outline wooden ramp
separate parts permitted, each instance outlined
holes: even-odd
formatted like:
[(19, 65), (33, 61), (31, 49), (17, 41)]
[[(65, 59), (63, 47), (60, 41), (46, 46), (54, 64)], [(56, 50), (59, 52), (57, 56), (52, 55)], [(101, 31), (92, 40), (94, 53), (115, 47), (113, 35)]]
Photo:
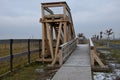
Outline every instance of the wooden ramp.
[(91, 69), (90, 58), (89, 49), (89, 45), (87, 44), (79, 44), (75, 50), (68, 59), (65, 63), (64, 65), (63, 63), (63, 65), (54, 76), (52, 80), (92, 80)]

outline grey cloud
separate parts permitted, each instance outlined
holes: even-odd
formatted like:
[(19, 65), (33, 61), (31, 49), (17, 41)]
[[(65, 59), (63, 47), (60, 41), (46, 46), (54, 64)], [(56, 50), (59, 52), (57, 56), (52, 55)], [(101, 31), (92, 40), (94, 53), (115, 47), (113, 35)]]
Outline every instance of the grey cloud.
[[(109, 28), (113, 28), (113, 29), (117, 36), (118, 34), (119, 36), (120, 24), (120, 4), (120, 0), (64, 0), (67, 2), (71, 9), (73, 20), (76, 32), (77, 33), (81, 32), (85, 34), (87, 36), (91, 36), (95, 34), (99, 34), (99, 31), (104, 30)], [(40, 38), (41, 30), (41, 24), (39, 23), (39, 19), (41, 16), (41, 7), (40, 3), (43, 2), (50, 2), (57, 1), (55, 0), (34, 0), (1, 0), (0, 3), (0, 35), (1, 33), (0, 38), (27, 38), (31, 35), (35, 36), (35, 38)], [(12, 36), (8, 36), (9, 33)], [(62, 1), (63, 0), (56, 0), (58, 1)]]

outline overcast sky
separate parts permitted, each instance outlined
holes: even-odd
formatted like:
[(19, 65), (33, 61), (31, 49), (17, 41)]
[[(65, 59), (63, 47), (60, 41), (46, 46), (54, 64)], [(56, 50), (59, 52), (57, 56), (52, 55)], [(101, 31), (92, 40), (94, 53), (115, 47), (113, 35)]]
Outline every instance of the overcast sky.
[[(120, 37), (120, 0), (65, 0), (68, 4), (71, 9), (72, 16), (73, 18), (74, 26), (76, 33), (84, 33), (87, 37), (95, 34), (99, 34), (100, 31), (104, 31), (107, 29), (112, 28), (115, 33), (116, 37)], [(12, 39), (21, 38), (41, 38), (41, 24), (39, 23), (39, 19), (41, 16), (41, 2), (49, 2), (58, 1), (56, 0), (0, 0), (0, 39), (5, 39), (14, 38)], [(60, 1), (62, 0), (57, 0)]]

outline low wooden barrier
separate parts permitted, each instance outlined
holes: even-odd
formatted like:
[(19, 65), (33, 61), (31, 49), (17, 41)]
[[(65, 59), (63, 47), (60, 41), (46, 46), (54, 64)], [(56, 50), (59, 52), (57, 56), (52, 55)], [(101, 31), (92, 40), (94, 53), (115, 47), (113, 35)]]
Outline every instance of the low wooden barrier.
[[(96, 71), (100, 72), (107, 71), (107, 72), (111, 70), (107, 67), (109, 66), (104, 65), (100, 58), (99, 59), (99, 55), (97, 55), (96, 49), (91, 38), (89, 40), (90, 49), (91, 63), (92, 71), (98, 72)], [(96, 61), (99, 65), (99, 67), (97, 67), (96, 68), (95, 63)]]
[(75, 50), (76, 46), (76, 44), (77, 38), (76, 38), (72, 40), (68, 42), (67, 42), (62, 45), (59, 46), (59, 62), (61, 66), (66, 60), (71, 53)]

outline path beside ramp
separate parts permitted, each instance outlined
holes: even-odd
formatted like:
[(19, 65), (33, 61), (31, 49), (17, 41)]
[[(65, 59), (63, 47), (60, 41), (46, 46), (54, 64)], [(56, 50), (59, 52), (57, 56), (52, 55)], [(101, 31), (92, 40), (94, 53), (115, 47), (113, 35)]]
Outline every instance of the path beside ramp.
[(92, 80), (91, 67), (90, 61), (89, 46), (88, 44), (81, 44), (77, 45), (77, 47), (73, 53), (72, 53), (68, 59), (62, 66), (54, 76), (52, 80)]

